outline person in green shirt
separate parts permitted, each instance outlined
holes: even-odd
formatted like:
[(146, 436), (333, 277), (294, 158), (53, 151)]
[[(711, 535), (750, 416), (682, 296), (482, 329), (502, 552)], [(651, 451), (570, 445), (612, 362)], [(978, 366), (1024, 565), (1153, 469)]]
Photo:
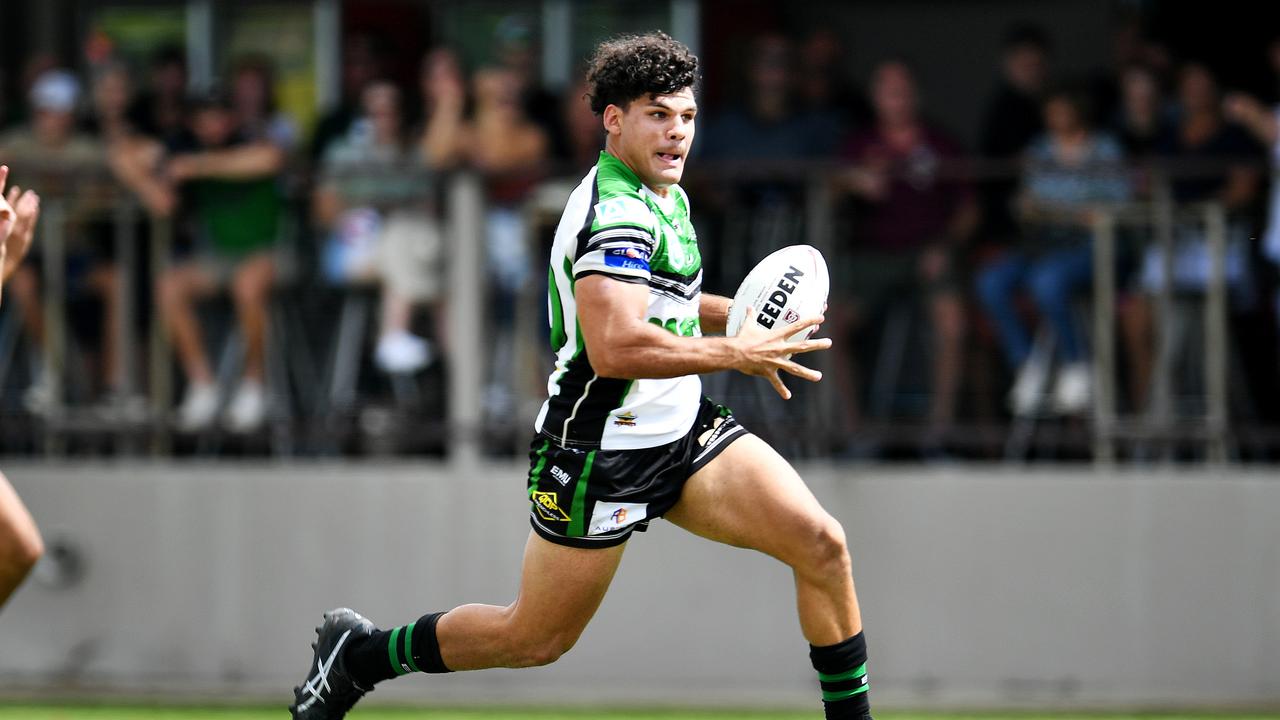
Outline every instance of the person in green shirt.
[(195, 310), (196, 302), (224, 288), (229, 288), (245, 345), (244, 374), (224, 411), (224, 425), (235, 433), (255, 430), (265, 417), (264, 350), (270, 292), (276, 274), (272, 249), (277, 239), (283, 203), (277, 179), (285, 159), (283, 150), (267, 140), (250, 140), (237, 127), (228, 97), (216, 90), (192, 101), (188, 135), (170, 143), (162, 172), (165, 181), (182, 188), (188, 228), (194, 240), (194, 253), (176, 263), (157, 279), (157, 299), (162, 319), (171, 336), (189, 385), (178, 414), (179, 429), (197, 432), (213, 424), (221, 402)]

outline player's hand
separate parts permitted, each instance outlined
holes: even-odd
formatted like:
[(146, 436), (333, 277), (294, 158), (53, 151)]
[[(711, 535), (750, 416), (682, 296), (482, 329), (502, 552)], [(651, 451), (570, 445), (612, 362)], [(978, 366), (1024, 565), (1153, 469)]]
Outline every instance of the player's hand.
[(35, 229), (40, 211), (40, 199), (37, 193), (31, 190), (24, 191), (16, 185), (9, 189), (4, 203), (12, 208), (16, 218), (5, 242), (5, 261), (4, 270), (6, 274), (25, 257), (33, 242)]
[(7, 248), (7, 240), (16, 221), (16, 215), (12, 206), (4, 197), (4, 188), (9, 170), (7, 166), (0, 166), (0, 258), (3, 258), (3, 254)]
[[(761, 328), (753, 322), (746, 322), (734, 340), (740, 355), (740, 360), (735, 367), (738, 371), (767, 379), (783, 399), (790, 399), (792, 395), (781, 379), (779, 371), (783, 371), (805, 380), (818, 383), (822, 376), (821, 372), (801, 365), (790, 359), (792, 355), (831, 348), (830, 338), (809, 338), (792, 342), (788, 338), (796, 333), (817, 328), (825, 319), (821, 316), (812, 316), (789, 326), (767, 330)], [(754, 317), (754, 308), (748, 307), (746, 317)]]
[(20, 187), (15, 185), (5, 194), (4, 189), (9, 171), (7, 166), (0, 166), (0, 281), (9, 278), (26, 255), (31, 245), (35, 226), (39, 213), (39, 198), (37, 194), (29, 190), (24, 193)]

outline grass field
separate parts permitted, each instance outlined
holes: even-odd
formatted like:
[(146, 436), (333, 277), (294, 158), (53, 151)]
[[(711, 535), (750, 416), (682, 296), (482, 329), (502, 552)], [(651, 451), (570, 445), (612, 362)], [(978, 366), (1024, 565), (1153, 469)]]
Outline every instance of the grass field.
[[(651, 711), (537, 710), (436, 710), (372, 708), (351, 713), (352, 720), (584, 720), (591, 718), (608, 720), (815, 720), (821, 717), (818, 712), (694, 711), (659, 710)], [(227, 708), (215, 709), (160, 707), (18, 705), (0, 706), (0, 720), (277, 720), (287, 716), (283, 708)], [(931, 714), (885, 712), (876, 714), (877, 720), (1242, 720), (1280, 720), (1278, 714), (1197, 714), (1151, 713), (1129, 714), (993, 713)]]

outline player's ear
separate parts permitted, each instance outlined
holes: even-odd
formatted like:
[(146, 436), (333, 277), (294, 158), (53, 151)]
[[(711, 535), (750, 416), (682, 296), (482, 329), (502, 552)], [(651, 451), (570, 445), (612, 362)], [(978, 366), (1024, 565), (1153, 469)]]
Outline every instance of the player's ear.
[(609, 104), (605, 108), (602, 114), (602, 122), (604, 127), (609, 134), (614, 135), (620, 134), (624, 112), (621, 108), (613, 104)]

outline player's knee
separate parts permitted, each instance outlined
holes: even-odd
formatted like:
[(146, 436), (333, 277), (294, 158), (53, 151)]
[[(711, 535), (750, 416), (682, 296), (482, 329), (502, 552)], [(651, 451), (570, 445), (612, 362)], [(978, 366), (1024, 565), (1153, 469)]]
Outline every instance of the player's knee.
[(842, 576), (851, 573), (851, 563), (844, 531), (839, 522), (830, 516), (827, 516), (813, 526), (811, 539), (808, 546), (807, 571), (816, 578), (832, 578)]
[(32, 568), (44, 554), (45, 548), (42, 539), (36, 527), (30, 527), (12, 528), (10, 542), (6, 543), (9, 547), (7, 552), (9, 565), (24, 574)]

